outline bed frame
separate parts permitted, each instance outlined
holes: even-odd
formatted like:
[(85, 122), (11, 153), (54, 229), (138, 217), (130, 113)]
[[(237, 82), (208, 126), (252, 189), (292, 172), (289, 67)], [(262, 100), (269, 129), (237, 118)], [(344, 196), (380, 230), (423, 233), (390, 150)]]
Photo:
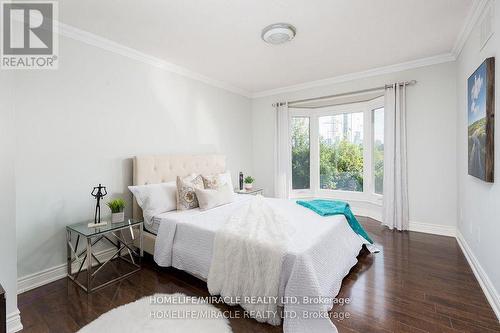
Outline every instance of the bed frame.
[[(194, 173), (199, 174), (217, 174), (226, 172), (226, 159), (225, 155), (207, 154), (201, 155), (152, 155), (136, 156), (133, 160), (133, 185), (143, 185), (174, 181), (177, 176), (184, 177)], [(154, 244), (156, 239), (156, 235), (145, 231), (143, 241), (143, 247), (144, 251), (150, 254), (154, 255)], [(134, 198), (132, 210), (134, 218), (143, 219), (142, 211)]]

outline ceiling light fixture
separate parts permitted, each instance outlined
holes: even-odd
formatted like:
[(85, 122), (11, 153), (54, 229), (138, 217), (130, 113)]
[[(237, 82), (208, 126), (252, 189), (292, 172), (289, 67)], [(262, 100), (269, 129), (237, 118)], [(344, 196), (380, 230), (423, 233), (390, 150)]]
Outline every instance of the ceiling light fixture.
[(277, 24), (272, 24), (264, 28), (262, 32), (261, 37), (265, 42), (275, 45), (284, 43), (290, 41), (295, 37), (296, 33), (296, 29), (293, 25), (286, 23), (275, 23)]

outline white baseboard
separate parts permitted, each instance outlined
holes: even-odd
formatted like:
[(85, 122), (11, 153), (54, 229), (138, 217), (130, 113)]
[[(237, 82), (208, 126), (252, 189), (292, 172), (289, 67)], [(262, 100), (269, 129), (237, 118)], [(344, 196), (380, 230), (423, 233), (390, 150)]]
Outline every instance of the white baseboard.
[(17, 290), (18, 294), (22, 293), (49, 283), (62, 278), (66, 276), (66, 265), (60, 265), (35, 273), (18, 278), (17, 283)]
[[(426, 233), (430, 234), (446, 236), (455, 237), (456, 235), (456, 226), (448, 226), (433, 224), (410, 221), (409, 226), (410, 231)], [(374, 219), (379, 222), (382, 221), (382, 216), (381, 207), (374, 205), (367, 205), (363, 206), (353, 203), (351, 207), (355, 215), (368, 217)]]
[(380, 209), (370, 209), (372, 208), (354, 206), (354, 207), (351, 205), (352, 210), (354, 215), (368, 217), (375, 220), (380, 222), (382, 220), (381, 215)]
[[(62, 264), (36, 273), (31, 274), (18, 278), (17, 283), (17, 290), (18, 294), (28, 291), (65, 277), (67, 276), (67, 269), (66, 264)], [(97, 253), (96, 256), (101, 262), (105, 261), (111, 257), (116, 250), (115, 248), (110, 248)], [(73, 271), (78, 270), (78, 263), (74, 263), (72, 267)]]
[(16, 310), (6, 316), (6, 329), (7, 333), (12, 333), (20, 331), (24, 328), (21, 322), (21, 319), (19, 310)]
[(493, 285), (491, 281), (472, 251), (465, 239), (458, 229), (456, 233), (456, 238), (471, 268), (483, 291), (489, 303), (496, 315), (500, 323), (500, 297), (498, 292)]
[(456, 235), (456, 226), (449, 226), (433, 224), (410, 221), (409, 226), (410, 231), (426, 233), (430, 234), (446, 236), (455, 237)]

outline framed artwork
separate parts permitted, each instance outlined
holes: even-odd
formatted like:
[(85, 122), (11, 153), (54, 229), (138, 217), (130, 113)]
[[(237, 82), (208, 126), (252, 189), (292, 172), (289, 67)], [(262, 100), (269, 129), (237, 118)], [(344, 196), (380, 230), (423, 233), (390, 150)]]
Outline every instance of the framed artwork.
[(485, 60), (469, 78), (467, 83), (468, 93), (468, 105), (467, 109), (468, 117), (468, 174), (487, 182), (494, 182), (494, 114), (495, 104), (494, 100), (495, 86), (495, 58), (492, 57)]

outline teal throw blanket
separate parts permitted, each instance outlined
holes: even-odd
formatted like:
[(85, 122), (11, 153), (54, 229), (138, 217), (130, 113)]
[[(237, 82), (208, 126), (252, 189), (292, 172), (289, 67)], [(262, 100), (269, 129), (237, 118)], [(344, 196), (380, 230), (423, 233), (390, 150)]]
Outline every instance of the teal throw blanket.
[(327, 200), (323, 200), (317, 199), (318, 200), (298, 201), (296, 203), (311, 210), (322, 216), (326, 216), (339, 215), (341, 214), (345, 216), (350, 226), (357, 234), (361, 236), (365, 239), (371, 244), (373, 244), (372, 240), (367, 233), (360, 224), (352, 212), (348, 203), (340, 201)]

